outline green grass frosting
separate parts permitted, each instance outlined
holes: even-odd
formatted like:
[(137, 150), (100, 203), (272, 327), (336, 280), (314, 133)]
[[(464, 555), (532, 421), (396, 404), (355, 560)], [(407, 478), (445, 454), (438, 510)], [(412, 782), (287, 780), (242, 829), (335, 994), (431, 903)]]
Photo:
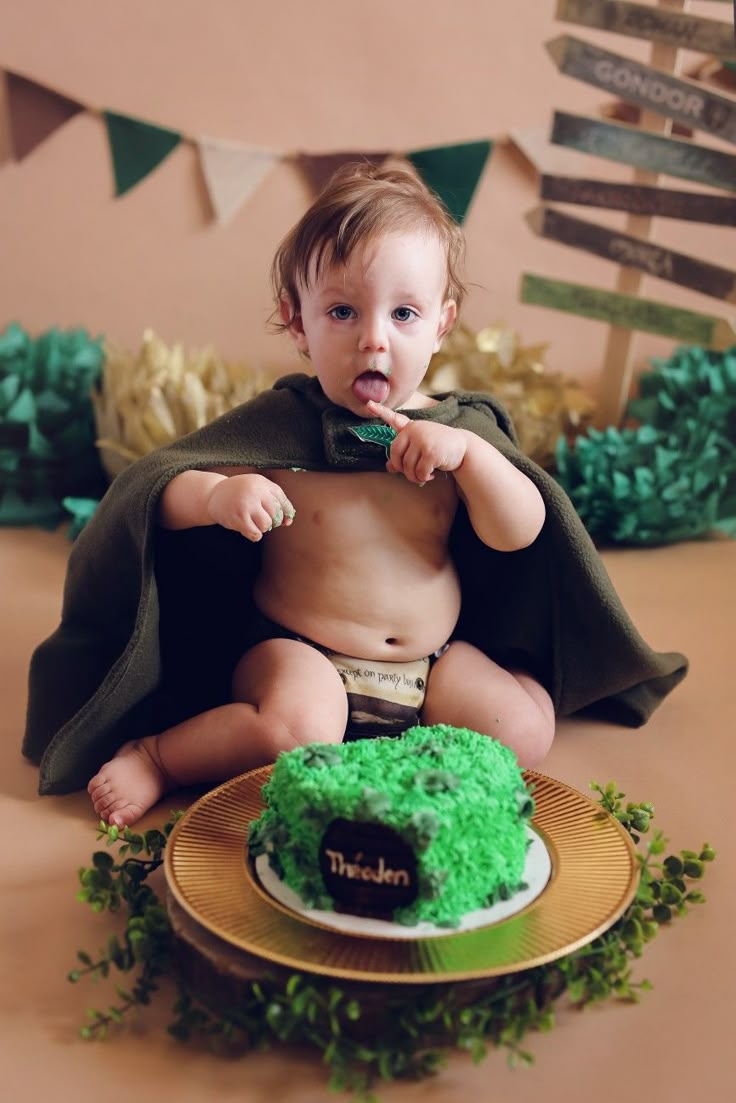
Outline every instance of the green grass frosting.
[(411, 925), (423, 920), (452, 928), (464, 914), (506, 898), (519, 887), (527, 851), (526, 822), (534, 807), (513, 752), (492, 738), (464, 729), (440, 725), (408, 729), (400, 738), (375, 738), (340, 744), (313, 744), (280, 755), (262, 792), (268, 808), (249, 827), (249, 846), (252, 857), (267, 853), (272, 868), (300, 896), (306, 907), (330, 910), (334, 907), (319, 869), (319, 850), (325, 830), (336, 818), (391, 827), (412, 849), (417, 860), (417, 899), (394, 912), (394, 921)]

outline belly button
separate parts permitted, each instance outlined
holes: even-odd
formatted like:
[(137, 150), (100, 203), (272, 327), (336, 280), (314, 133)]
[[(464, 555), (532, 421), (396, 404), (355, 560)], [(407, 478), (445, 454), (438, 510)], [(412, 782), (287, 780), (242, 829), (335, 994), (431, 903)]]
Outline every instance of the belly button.
[(398, 643), (398, 639), (395, 637), (388, 637), (385, 642), (389, 645), (395, 645)]

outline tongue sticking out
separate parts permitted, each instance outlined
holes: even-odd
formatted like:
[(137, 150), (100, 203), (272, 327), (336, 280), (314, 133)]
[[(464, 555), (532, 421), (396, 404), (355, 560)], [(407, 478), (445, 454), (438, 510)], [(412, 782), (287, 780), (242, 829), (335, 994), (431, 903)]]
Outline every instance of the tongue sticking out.
[(381, 372), (367, 371), (358, 376), (352, 384), (352, 389), (355, 396), (360, 402), (365, 403), (371, 400), (383, 404), (388, 395), (390, 387), (388, 380)]

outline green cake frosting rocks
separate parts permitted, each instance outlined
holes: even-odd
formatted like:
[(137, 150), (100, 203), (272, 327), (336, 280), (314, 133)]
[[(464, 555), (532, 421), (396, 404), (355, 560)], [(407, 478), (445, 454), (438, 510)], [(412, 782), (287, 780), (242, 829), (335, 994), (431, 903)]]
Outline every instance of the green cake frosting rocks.
[(490, 906), (520, 889), (528, 842), (527, 823), (534, 805), (513, 752), (492, 738), (467, 730), (438, 725), (408, 729), (400, 738), (381, 737), (340, 744), (313, 744), (280, 755), (262, 792), (268, 808), (249, 827), (249, 849), (252, 859), (265, 853), (274, 872), (299, 895), (305, 907), (377, 916), (412, 926), (421, 920), (453, 928), (467, 912)]

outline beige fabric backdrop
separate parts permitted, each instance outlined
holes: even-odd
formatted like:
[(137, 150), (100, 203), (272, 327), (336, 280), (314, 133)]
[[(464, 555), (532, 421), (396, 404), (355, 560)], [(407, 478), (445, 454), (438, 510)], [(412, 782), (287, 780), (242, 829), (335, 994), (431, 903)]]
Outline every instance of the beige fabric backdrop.
[[(207, 135), (282, 151), (324, 152), (348, 148), (403, 150), (488, 137), (503, 139), (510, 129), (550, 125), (553, 108), (593, 115), (610, 96), (558, 74), (542, 44), (556, 35), (574, 32), (643, 61), (648, 47), (632, 39), (586, 31), (554, 21), (555, 0), (506, 3), (457, 0), (450, 5), (417, 0), (282, 0), (277, 6), (248, 0), (128, 0), (124, 5), (85, 0), (0, 0), (0, 64), (89, 104), (125, 113), (196, 136)], [(193, 145), (181, 145), (157, 171), (128, 195), (116, 201), (104, 126), (99, 116), (80, 114), (23, 162), (0, 168), (0, 328), (15, 319), (35, 333), (51, 326), (81, 326), (136, 348), (144, 328), (151, 325), (168, 343), (178, 339), (195, 348), (211, 343), (223, 354), (281, 371), (297, 366), (287, 340), (269, 335), (267, 273), (274, 247), (308, 202), (308, 193), (293, 164), (281, 163), (227, 228), (213, 222)], [(549, 340), (548, 366), (574, 374), (595, 391), (602, 364), (606, 326), (518, 303), (519, 278), (523, 270), (614, 288), (613, 265), (534, 237), (522, 216), (538, 202), (536, 177), (509, 145), (499, 140), (466, 221), (469, 278), (474, 284), (464, 318), (474, 329), (499, 321), (515, 328), (527, 343)], [(658, 237), (675, 247), (724, 264), (735, 258), (734, 230), (659, 221)], [(642, 293), (711, 313), (725, 312), (717, 301), (648, 279)], [(630, 170), (573, 153), (573, 163), (603, 178), (631, 179)], [(645, 336), (636, 342), (636, 367), (646, 366), (646, 355), (670, 353), (673, 343)], [(730, 5), (694, 2), (689, 10), (728, 20)]]

